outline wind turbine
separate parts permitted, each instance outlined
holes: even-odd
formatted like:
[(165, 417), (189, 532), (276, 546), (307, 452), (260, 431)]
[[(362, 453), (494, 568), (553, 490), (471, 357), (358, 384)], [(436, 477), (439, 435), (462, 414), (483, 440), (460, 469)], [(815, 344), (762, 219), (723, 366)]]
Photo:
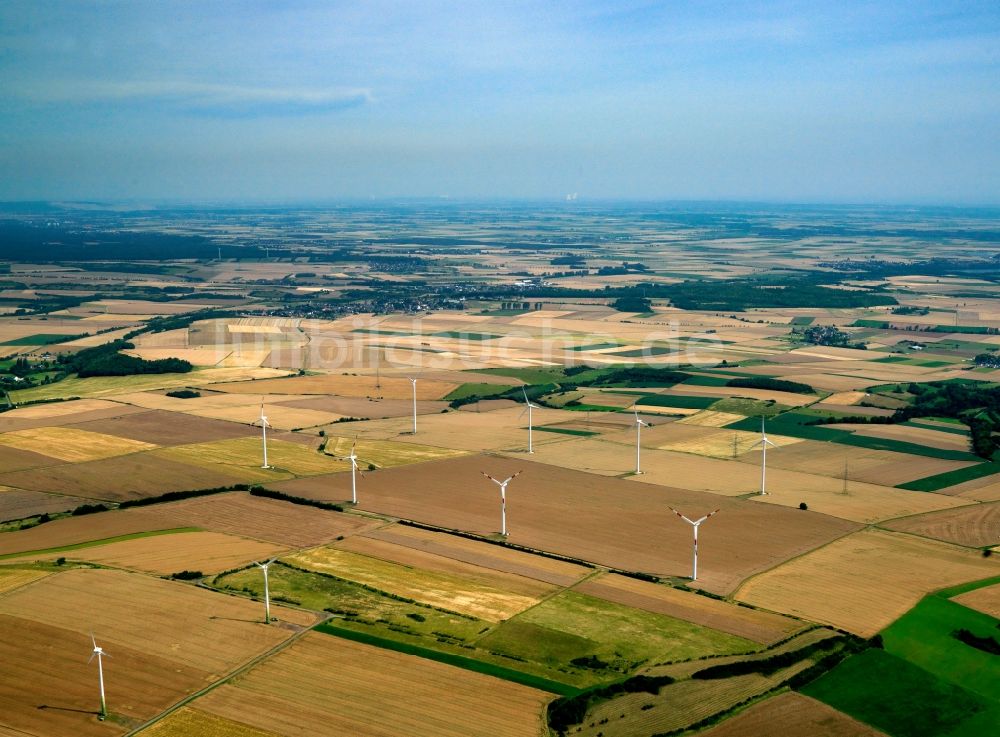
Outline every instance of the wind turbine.
[(692, 581), (697, 580), (698, 543), (698, 530), (700, 525), (720, 510), (718, 509), (696, 520), (692, 520), (685, 516), (675, 509), (670, 507), (673, 512), (684, 521), (692, 525), (693, 531), (693, 554)]
[(760, 495), (766, 495), (766, 451), (768, 446), (777, 447), (777, 445), (770, 441), (766, 436), (764, 424), (764, 418), (762, 415), (761, 420), (761, 439), (752, 445), (751, 449), (760, 446), (762, 451), (761, 478), (761, 486)]
[(412, 428), (413, 426), (412, 434), (417, 434), (417, 410), (416, 385), (419, 377), (408, 377), (409, 380), (412, 386), (412, 404), (413, 408), (412, 413)]
[(481, 473), (500, 488), (501, 500), (501, 508), (502, 524), (501, 535), (507, 537), (506, 512), (506, 505), (505, 498), (506, 488), (509, 482), (518, 476), (523, 471), (519, 471), (502, 481), (495, 478), (484, 472)]
[(522, 385), (522, 390), (524, 397), (526, 407), (519, 416), (523, 416), (525, 412), (527, 412), (528, 418), (528, 453), (533, 455), (532, 432), (532, 409), (541, 407), (532, 403), (529, 399), (523, 386)]
[(356, 481), (356, 476), (359, 467), (357, 461), (358, 457), (355, 451), (356, 449), (357, 439), (356, 437), (352, 445), (350, 455), (341, 458), (341, 460), (348, 460), (352, 463), (351, 474), (352, 503), (356, 505), (357, 504)]
[(264, 563), (261, 563), (254, 561), (254, 565), (262, 569), (264, 578), (265, 621), (268, 625), (271, 621), (270, 614), (269, 583), (268, 578), (268, 570), (270, 565), (274, 563), (276, 559), (272, 559)]
[(254, 424), (259, 423), (262, 430), (263, 466), (260, 466), (264, 469), (268, 469), (270, 468), (267, 457), (267, 443), (266, 430), (270, 425), (264, 413), (264, 404), (262, 399), (261, 406), (261, 413), (259, 419)]
[(104, 652), (102, 648), (96, 644), (96, 641), (93, 632), (91, 634), (93, 649), (90, 659), (88, 660), (88, 664), (93, 661), (94, 657), (97, 657), (99, 678), (100, 696), (100, 711), (98, 717), (102, 722), (106, 718), (107, 714), (103, 673), (103, 664), (102, 660), (104, 656), (111, 657), (108, 653)]
[(651, 427), (650, 424), (640, 419), (637, 410), (634, 406), (633, 408), (635, 414), (636, 432), (636, 465), (635, 474), (638, 475), (642, 473), (640, 466), (640, 447), (641, 431), (642, 427)]

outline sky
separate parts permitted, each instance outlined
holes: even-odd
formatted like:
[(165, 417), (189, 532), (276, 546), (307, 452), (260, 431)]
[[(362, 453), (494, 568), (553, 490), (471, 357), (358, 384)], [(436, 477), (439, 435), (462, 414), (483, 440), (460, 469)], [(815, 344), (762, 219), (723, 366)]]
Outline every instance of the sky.
[(589, 200), (735, 200), (794, 202), (1000, 205), (1000, 4), (996, 0), (755, 2), (598, 0), (519, 2), (515, 0), (262, 2), (63, 0), (4, 0), (0, 5), (0, 199), (222, 202), (284, 202), (402, 198)]

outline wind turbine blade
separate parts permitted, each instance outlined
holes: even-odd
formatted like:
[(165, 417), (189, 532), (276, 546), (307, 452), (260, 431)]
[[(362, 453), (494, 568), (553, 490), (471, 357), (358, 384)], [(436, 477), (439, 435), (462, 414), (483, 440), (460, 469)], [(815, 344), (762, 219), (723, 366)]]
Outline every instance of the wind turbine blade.
[(694, 522), (682, 514), (677, 510), (672, 507), (669, 507), (676, 515), (686, 522), (690, 524), (695, 524)]
[(720, 511), (721, 511), (721, 508), (718, 508), (707, 515), (706, 514), (705, 519), (707, 519), (714, 515)]
[(522, 469), (513, 474), (508, 480), (509, 481), (515, 478), (521, 474), (522, 472), (523, 474), (523, 469)]
[(495, 483), (500, 484), (501, 482), (495, 478), (485, 472), (481, 472), (484, 476), (490, 480)]
[(95, 649), (94, 651), (92, 651), (91, 655), (87, 662), (88, 665), (92, 662), (97, 653)]
[(522, 391), (525, 401), (526, 404), (530, 404), (530, 402), (527, 396), (524, 386), (522, 386)]
[(97, 646), (96, 644), (96, 640), (93, 632), (91, 632), (92, 645), (95, 650), (96, 650)]

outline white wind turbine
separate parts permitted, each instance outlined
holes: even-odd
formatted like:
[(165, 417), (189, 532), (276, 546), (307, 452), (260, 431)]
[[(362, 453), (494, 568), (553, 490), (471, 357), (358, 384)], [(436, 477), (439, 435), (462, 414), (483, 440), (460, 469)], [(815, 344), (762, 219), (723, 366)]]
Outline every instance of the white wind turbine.
[(768, 446), (777, 447), (777, 445), (768, 439), (765, 432), (764, 421), (763, 415), (761, 418), (761, 439), (752, 445), (751, 449), (760, 446), (762, 451), (761, 476), (761, 486), (760, 495), (766, 495), (766, 452)]
[(93, 661), (94, 657), (97, 657), (99, 678), (100, 698), (100, 712), (98, 718), (102, 721), (106, 718), (107, 714), (103, 673), (103, 656), (111, 657), (109, 653), (104, 652), (102, 648), (96, 644), (96, 641), (93, 632), (91, 634), (93, 649), (90, 659), (88, 660), (88, 664)]
[(351, 477), (352, 503), (356, 505), (357, 503), (357, 495), (356, 476), (359, 472), (358, 457), (356, 454), (357, 437), (352, 445), (350, 455), (341, 458), (341, 460), (349, 460), (351, 463)]
[(519, 416), (523, 416), (525, 412), (527, 412), (528, 424), (528, 453), (533, 455), (532, 432), (532, 409), (540, 408), (540, 406), (532, 403), (529, 399), (523, 386), (522, 385), (522, 390), (524, 397), (526, 407)]
[(417, 434), (417, 409), (416, 386), (419, 377), (407, 377), (411, 383), (412, 387), (412, 434)]
[(633, 408), (635, 416), (636, 432), (636, 465), (635, 474), (638, 475), (642, 473), (640, 466), (640, 449), (641, 431), (642, 427), (651, 427), (651, 425), (639, 418), (637, 410), (634, 406)]
[(264, 470), (270, 468), (267, 457), (267, 440), (266, 431), (270, 424), (264, 413), (264, 404), (262, 399), (261, 406), (261, 413), (259, 419), (254, 424), (259, 423), (262, 430), (263, 465), (261, 466)]
[(519, 471), (502, 481), (495, 478), (484, 472), (481, 473), (500, 488), (501, 500), (501, 514), (502, 522), (501, 535), (507, 537), (506, 512), (505, 494), (508, 483), (519, 475), (523, 471)]
[(720, 510), (718, 509), (696, 520), (692, 520), (683, 515), (674, 508), (670, 507), (673, 512), (684, 521), (692, 525), (693, 529), (693, 556), (692, 581), (697, 580), (698, 543), (698, 530), (700, 525)]
[(270, 624), (270, 608), (269, 587), (268, 570), (270, 565), (274, 563), (276, 559), (271, 559), (271, 560), (261, 563), (254, 561), (254, 565), (262, 569), (264, 580), (265, 621), (266, 624)]

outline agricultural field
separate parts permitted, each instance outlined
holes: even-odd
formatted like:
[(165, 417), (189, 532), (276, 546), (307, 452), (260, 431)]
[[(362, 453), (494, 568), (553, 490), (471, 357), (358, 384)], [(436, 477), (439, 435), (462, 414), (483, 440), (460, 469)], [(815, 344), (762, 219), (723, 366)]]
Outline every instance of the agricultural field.
[[(507, 503), (510, 542), (623, 569), (680, 577), (690, 575), (690, 529), (672, 514), (669, 504), (691, 513), (723, 510), (704, 531), (698, 585), (716, 593), (733, 590), (743, 578), (830, 541), (857, 528), (856, 524), (822, 515), (679, 489), (632, 483), (539, 463), (484, 456), (470, 456), (385, 470), (367, 475), (358, 506), (363, 510), (486, 535), (496, 534), (500, 524), (499, 496), (495, 486), (481, 476), (484, 471), (500, 478), (524, 471), (509, 489)], [(323, 477), (273, 483), (273, 488), (295, 496), (330, 499), (328, 483)], [(563, 512), (570, 507), (578, 511), (570, 518)]]
[(700, 733), (704, 737), (746, 737), (753, 735), (779, 734), (785, 737), (880, 737), (883, 733), (836, 710), (816, 700), (796, 692), (787, 692), (754, 705), (716, 727)]
[(91, 461), (150, 450), (157, 446), (149, 443), (67, 427), (47, 427), (14, 431), (0, 434), (0, 444), (49, 456), (58, 460), (73, 462)]
[(157, 450), (152, 455), (161, 459), (208, 470), (220, 470), (237, 477), (244, 482), (260, 483), (293, 476), (317, 475), (350, 469), (349, 463), (336, 460), (317, 451), (318, 441), (312, 449), (302, 444), (269, 438), (267, 448), (269, 469), (262, 469), (262, 449), (260, 436), (247, 436), (243, 437), (179, 446)]
[(419, 737), (537, 737), (541, 729), (542, 707), (552, 696), (538, 690), (427, 660), (321, 634), (309, 634), (276, 656), (263, 662), (250, 672), (196, 700), (195, 705), (201, 711), (283, 737), (309, 733), (367, 734), (374, 727), (380, 734)]
[(862, 636), (872, 636), (906, 612), (926, 594), (943, 587), (1000, 574), (1000, 563), (990, 558), (983, 558), (978, 552), (936, 541), (880, 530), (862, 530), (748, 580), (736, 593), (737, 600), (838, 627)]
[(1000, 620), (1000, 583), (991, 585), (971, 590), (952, 597), (953, 600), (969, 608), (983, 613)]
[(1000, 503), (983, 503), (893, 520), (884, 524), (886, 528), (970, 547), (986, 547), (997, 544), (1000, 539)]

